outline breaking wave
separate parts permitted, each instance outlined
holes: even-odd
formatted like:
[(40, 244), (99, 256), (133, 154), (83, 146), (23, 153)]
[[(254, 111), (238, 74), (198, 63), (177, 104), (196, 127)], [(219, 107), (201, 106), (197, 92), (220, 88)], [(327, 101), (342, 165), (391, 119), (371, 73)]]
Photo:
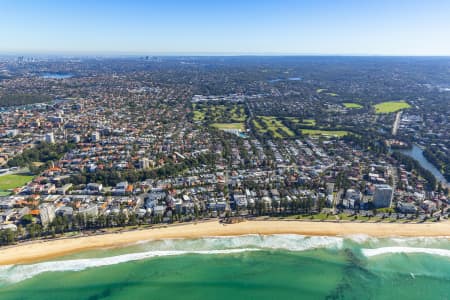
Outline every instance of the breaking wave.
[(375, 256), (391, 254), (425, 254), (442, 256), (446, 257), (450, 257), (450, 250), (433, 248), (406, 247), (400, 247), (396, 246), (394, 247), (386, 247), (371, 249), (361, 249), (362, 254), (367, 257), (371, 257)]
[(58, 261), (52, 261), (28, 265), (16, 265), (4, 266), (0, 268), (0, 282), (6, 282), (13, 283), (28, 279), (45, 272), (79, 271), (84, 270), (88, 268), (106, 266), (118, 264), (126, 262), (141, 260), (154, 257), (171, 256), (190, 254), (229, 254), (246, 252), (251, 251), (257, 251), (260, 249), (253, 249), (246, 248), (242, 249), (217, 250), (201, 251), (153, 251), (138, 253), (126, 254), (117, 256), (100, 258), (79, 259)]
[(157, 257), (193, 254), (205, 255), (232, 254), (265, 250), (275, 250), (302, 251), (319, 248), (342, 249), (343, 238), (335, 237), (309, 237), (297, 235), (271, 235), (267, 236), (257, 235), (244, 235), (233, 237), (213, 237), (198, 239), (171, 239), (158, 241), (154, 241), (143, 244), (137, 244), (138, 248), (146, 251), (113, 256), (96, 258), (89, 258), (55, 261), (51, 261), (26, 265), (12, 265), (0, 267), (0, 283), (16, 283), (33, 277), (42, 273), (49, 272), (80, 271), (90, 268), (106, 266)]
[(319, 248), (342, 249), (344, 239), (340, 237), (312, 236), (305, 236), (292, 234), (270, 235), (261, 235), (253, 234), (229, 237), (231, 236), (219, 237), (211, 237), (196, 239), (170, 239), (158, 241), (154, 241), (149, 243), (139, 245), (146, 250), (203, 250), (224, 249), (247, 248), (256, 248), (266, 250), (275, 250), (302, 251)]
[[(0, 285), (16, 283), (46, 272), (80, 271), (90, 268), (106, 266), (158, 257), (192, 254), (203, 255), (223, 255), (259, 251), (283, 251), (298, 252), (316, 249), (325, 249), (329, 251), (338, 251), (344, 249), (350, 249), (358, 254), (368, 258), (381, 255), (400, 253), (420, 253), (450, 257), (450, 240), (446, 238), (374, 238), (364, 235), (358, 235), (338, 237), (320, 236), (305, 236), (292, 234), (266, 235), (251, 234), (253, 235), (217, 237), (208, 237), (196, 239), (171, 239), (140, 242), (130, 247), (99, 252), (99, 251), (80, 253), (71, 259), (51, 261), (31, 264), (19, 265), (0, 266)], [(91, 257), (99, 255), (103, 257)], [(104, 257), (105, 254), (110, 256)]]

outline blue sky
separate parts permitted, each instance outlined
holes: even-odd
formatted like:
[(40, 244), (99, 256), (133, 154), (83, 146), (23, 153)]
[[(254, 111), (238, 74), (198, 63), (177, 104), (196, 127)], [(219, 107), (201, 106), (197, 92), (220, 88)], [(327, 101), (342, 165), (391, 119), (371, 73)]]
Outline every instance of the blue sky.
[(167, 0), (163, 1), (65, 0), (0, 0), (0, 52), (103, 53), (194, 54), (360, 54), (391, 55), (450, 55), (450, 0), (282, 0), (231, 0), (223, 1), (205, 0), (183, 1)]

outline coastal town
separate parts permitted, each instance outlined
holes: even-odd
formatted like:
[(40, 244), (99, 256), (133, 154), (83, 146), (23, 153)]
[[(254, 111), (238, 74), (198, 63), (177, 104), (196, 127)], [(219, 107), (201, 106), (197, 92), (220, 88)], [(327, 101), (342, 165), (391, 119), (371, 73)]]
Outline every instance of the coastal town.
[(0, 300), (116, 300), (131, 299), (210, 300), (285, 299), (340, 300), (349, 299), (400, 300), (449, 299), (450, 275), (450, 44), (450, 0), (398, 1), (273, 0), (255, 1), (156, 0), (146, 1), (0, 0), (0, 214)]
[[(449, 108), (437, 100), (449, 97), (446, 88), (420, 84), (411, 85), (417, 90), (421, 88), (436, 100), (430, 105), (442, 109), (424, 109), (425, 98), (408, 95), (395, 83), (379, 99), (389, 99), (391, 92), (407, 99), (374, 102), (361, 99), (364, 88), (369, 96), (372, 89), (355, 80), (351, 89), (335, 86), (333, 81), (319, 80), (300, 62), (294, 71), (283, 61), (268, 62), (264, 73), (250, 61), (242, 60), (242, 68), (208, 59), (141, 57), (137, 58), (93, 60), (10, 57), (0, 61), (0, 180), (0, 228), (2, 245), (43, 237), (49, 238), (76, 232), (100, 232), (117, 228), (133, 228), (211, 219), (229, 220), (233, 218), (280, 218), (315, 221), (344, 222), (413, 223), (438, 222), (449, 217), (449, 188), (448, 182), (450, 135)], [(405, 153), (413, 146), (437, 168), (435, 174)], [(330, 63), (318, 61), (318, 67), (330, 67)], [(382, 78), (385, 74), (381, 71), (372, 76)]]

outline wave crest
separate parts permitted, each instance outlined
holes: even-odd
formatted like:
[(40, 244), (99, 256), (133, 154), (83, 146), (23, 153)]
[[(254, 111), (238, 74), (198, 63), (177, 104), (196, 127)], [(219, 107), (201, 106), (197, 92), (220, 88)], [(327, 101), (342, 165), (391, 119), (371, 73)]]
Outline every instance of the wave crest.
[(224, 249), (247, 248), (255, 248), (269, 250), (303, 251), (317, 248), (342, 249), (344, 239), (340, 237), (314, 236), (306, 236), (291, 234), (269, 235), (261, 235), (253, 234), (251, 235), (215, 237), (211, 237), (196, 239), (170, 239), (150, 242), (146, 244), (139, 244), (146, 250), (201, 250)]
[[(122, 254), (106, 257), (86, 258), (44, 262), (27, 265), (20, 265), (0, 266), (0, 285), (19, 282), (33, 277), (42, 273), (49, 272), (80, 271), (89, 268), (106, 266), (156, 257), (183, 255), (187, 254), (212, 255), (240, 253), (254, 251), (277, 251), (281, 250), (298, 252), (316, 249), (339, 250), (344, 248), (355, 249), (361, 249), (362, 256), (369, 257), (399, 253), (420, 253), (450, 257), (450, 251), (442, 248), (448, 248), (448, 239), (400, 238), (379, 239), (364, 235), (357, 235), (340, 237), (318, 236), (305, 236), (292, 234), (266, 235), (249, 235), (217, 237), (208, 237), (197, 239), (170, 239), (137, 243), (130, 248), (126, 248), (120, 252), (128, 251), (133, 253)], [(424, 246), (430, 248), (422, 248)]]
[(146, 259), (156, 257), (181, 255), (190, 254), (229, 254), (263, 250), (273, 250), (304, 251), (318, 248), (341, 249), (343, 244), (343, 238), (337, 237), (331, 237), (291, 235), (247, 235), (231, 237), (213, 237), (198, 239), (170, 239), (158, 241), (154, 241), (144, 244), (137, 245), (142, 252), (132, 253), (108, 257), (77, 259), (45, 262), (27, 265), (13, 265), (0, 267), (0, 283), (16, 283), (33, 277), (42, 273), (49, 272), (80, 271), (84, 270), (88, 268), (99, 267)]
[(89, 268), (106, 266), (118, 264), (126, 262), (141, 260), (154, 257), (171, 256), (190, 254), (198, 254), (202, 255), (209, 254), (228, 254), (241, 253), (251, 251), (257, 251), (260, 249), (250, 248), (245, 248), (241, 249), (215, 250), (185, 251), (154, 251), (126, 254), (117, 256), (100, 258), (79, 259), (58, 261), (52, 261), (28, 265), (14, 265), (4, 266), (0, 268), (0, 282), (16, 283), (28, 279), (45, 272), (81, 271)]
[(425, 254), (442, 256), (446, 257), (450, 257), (450, 250), (433, 248), (406, 247), (381, 247), (383, 248), (367, 249), (360, 249), (364, 256), (369, 257), (391, 254)]

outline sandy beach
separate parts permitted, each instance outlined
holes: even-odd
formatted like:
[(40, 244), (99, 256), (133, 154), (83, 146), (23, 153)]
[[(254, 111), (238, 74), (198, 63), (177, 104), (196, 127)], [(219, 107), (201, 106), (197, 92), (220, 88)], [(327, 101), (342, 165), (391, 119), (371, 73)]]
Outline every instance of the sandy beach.
[(57, 257), (90, 249), (116, 247), (124, 246), (141, 241), (166, 239), (171, 238), (196, 238), (212, 236), (228, 236), (252, 234), (296, 234), (305, 235), (338, 236), (364, 234), (375, 237), (412, 237), (416, 236), (427, 237), (450, 237), (450, 222), (418, 224), (378, 223), (349, 223), (290, 221), (248, 221), (236, 224), (222, 224), (216, 221), (195, 223), (177, 226), (170, 226), (163, 228), (138, 230), (120, 233), (114, 233), (101, 235), (42, 241), (30, 242), (7, 248), (0, 248), (0, 265), (7, 265), (33, 262)]

